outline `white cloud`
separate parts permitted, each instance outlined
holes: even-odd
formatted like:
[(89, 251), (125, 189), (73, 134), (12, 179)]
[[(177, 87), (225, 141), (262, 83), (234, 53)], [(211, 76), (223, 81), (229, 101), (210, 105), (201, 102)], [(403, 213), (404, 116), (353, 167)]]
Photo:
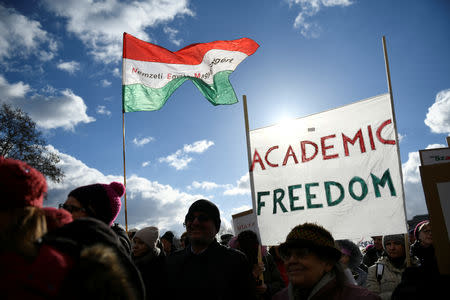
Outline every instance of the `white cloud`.
[(224, 195), (230, 195), (228, 196), (237, 195), (245, 195), (250, 194), (250, 186), (249, 173), (243, 175), (237, 182), (235, 186), (230, 186), (224, 191)]
[(57, 65), (57, 68), (61, 70), (65, 71), (71, 74), (73, 74), (80, 69), (80, 65), (78, 62), (74, 61), (70, 61), (66, 62), (62, 62)]
[(146, 167), (150, 165), (150, 161), (146, 161), (142, 163), (142, 167)]
[(143, 146), (149, 143), (150, 142), (154, 141), (154, 138), (152, 137), (145, 137), (143, 138), (135, 138), (133, 139), (133, 143), (137, 146)]
[[(412, 218), (414, 216), (419, 214), (423, 214), (427, 213), (426, 202), (425, 204), (424, 194), (421, 182), (419, 167), (420, 165), (420, 161), (419, 152), (410, 152), (408, 155), (408, 161), (402, 164), (404, 186), (405, 194), (405, 198), (407, 214), (408, 218)], [(426, 149), (441, 148), (446, 146), (440, 144), (427, 145)]]
[(57, 50), (57, 43), (51, 37), (49, 33), (42, 29), (41, 24), (37, 21), (31, 20), (13, 9), (7, 8), (2, 4), (0, 2), (0, 59), (9, 58), (15, 55), (22, 55), (26, 56), (31, 54), (38, 53), (38, 58), (45, 61), (53, 58)]
[(232, 215), (240, 213), (252, 209), (252, 207), (248, 205), (244, 205), (236, 208), (233, 208), (231, 212)]
[(49, 0), (44, 0), (47, 9), (66, 20), (66, 26), (68, 31), (78, 37), (85, 45), (92, 56), (97, 60), (106, 63), (117, 61), (120, 59), (122, 52), (122, 38), (123, 32), (127, 32), (137, 37), (146, 41), (151, 41), (150, 36), (146, 33), (148, 28), (164, 23), (171, 22), (175, 17), (192, 16), (195, 14), (188, 8), (188, 0), (175, 0), (155, 1), (151, 0), (143, 1), (121, 1), (117, 0), (103, 1), (81, 0), (61, 0), (57, 1)]
[(159, 158), (159, 162), (165, 162), (169, 164), (171, 166), (178, 170), (186, 169), (188, 165), (192, 160), (192, 157), (190, 157), (184, 154), (182, 150), (179, 150), (174, 153), (165, 157)]
[(120, 78), (121, 76), (121, 74), (119, 68), (114, 68), (113, 72), (113, 76)]
[(0, 98), (3, 99), (23, 98), (27, 93), (31, 90), (29, 85), (24, 83), (21, 81), (17, 83), (11, 84), (9, 84), (5, 78), (0, 74)]
[(202, 153), (215, 144), (213, 143), (215, 142), (204, 140), (200, 140), (202, 141), (197, 141), (192, 144), (190, 144), (184, 145), (183, 150), (185, 153), (189, 153), (193, 152), (198, 153)]
[(102, 82), (101, 83), (102, 87), (107, 87), (111, 85), (112, 83), (109, 81), (105, 79), (104, 79), (100, 81)]
[[(145, 226), (156, 226), (163, 231), (170, 229), (180, 233), (184, 230), (182, 225), (189, 206), (196, 200), (205, 197), (200, 194), (189, 194), (173, 188), (169, 185), (161, 184), (136, 175), (127, 176), (127, 202), (128, 224), (129, 228), (136, 227), (141, 228)], [(44, 203), (44, 206), (54, 206), (65, 201), (69, 192), (75, 188), (81, 186), (96, 183), (109, 183), (113, 181), (123, 182), (123, 175), (112, 175), (104, 174), (98, 170), (88, 166), (81, 161), (67, 154), (59, 152), (52, 146), (48, 146), (49, 150), (54, 151), (60, 156), (61, 160), (58, 165), (64, 173), (65, 177), (61, 183), (48, 182), (49, 189), (47, 199)], [(122, 198), (122, 209), (116, 221), (124, 225), (124, 198)]]
[(425, 121), (424, 121), (426, 125), (430, 127), (431, 131), (434, 133), (443, 133), (447, 134), (450, 133), (450, 89), (445, 89), (447, 90), (440, 91), (436, 96), (435, 102), (428, 110)]
[(159, 162), (166, 162), (171, 166), (178, 170), (186, 169), (188, 165), (193, 159), (193, 158), (186, 154), (189, 153), (202, 153), (211, 147), (215, 142), (204, 140), (200, 140), (202, 141), (197, 141), (192, 144), (185, 144), (182, 149), (177, 150), (176, 152), (165, 157), (159, 158)]
[(68, 89), (56, 92), (54, 88), (47, 86), (47, 89), (53, 91), (54, 95), (47, 96), (40, 94), (27, 95), (32, 91), (30, 87), (22, 82), (12, 84), (8, 83), (4, 77), (0, 74), (0, 101), (6, 102), (22, 109), (36, 122), (39, 127), (46, 129), (51, 129), (61, 127), (67, 130), (73, 130), (75, 126), (81, 123), (89, 123), (95, 121), (95, 119), (87, 115), (87, 107), (82, 98), (78, 96)]
[(192, 184), (187, 187), (189, 189), (187, 190), (196, 189), (201, 189), (208, 190), (215, 189), (220, 187), (222, 186), (213, 182), (205, 181), (202, 182), (194, 181), (193, 180)]
[(398, 138), (399, 142), (402, 142), (403, 140), (406, 136), (406, 133), (405, 135), (398, 133)]
[(100, 105), (96, 107), (98, 108), (97, 109), (96, 111), (98, 114), (110, 116), (111, 115), (111, 111), (107, 110), (105, 106)]
[(301, 11), (297, 16), (294, 23), (294, 28), (299, 29), (303, 36), (313, 38), (317, 38), (320, 34), (321, 29), (319, 25), (314, 22), (310, 22), (309, 19), (315, 15), (324, 7), (344, 6), (348, 6), (353, 3), (349, 0), (287, 0), (290, 6), (296, 5), (300, 6)]
[(177, 46), (180, 46), (182, 41), (182, 39), (176, 39), (176, 35), (178, 34), (178, 30), (166, 26), (163, 30), (165, 34), (167, 34), (170, 41)]

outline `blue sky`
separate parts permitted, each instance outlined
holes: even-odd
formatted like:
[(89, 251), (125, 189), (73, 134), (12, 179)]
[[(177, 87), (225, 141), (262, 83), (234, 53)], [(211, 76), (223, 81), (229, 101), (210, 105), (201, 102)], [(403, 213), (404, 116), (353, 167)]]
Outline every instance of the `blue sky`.
[[(69, 191), (78, 186), (98, 182), (123, 181), (121, 91), (122, 35), (124, 31), (142, 39), (174, 51), (190, 44), (247, 37), (254, 39), (260, 46), (256, 53), (240, 64), (230, 78), (240, 102), (230, 106), (212, 106), (190, 82), (184, 83), (172, 96), (160, 111), (127, 113), (125, 117), (128, 227), (158, 226), (162, 232), (172, 228), (178, 235), (183, 232), (182, 221), (189, 205), (198, 198), (208, 198), (217, 204), (221, 212), (224, 230), (231, 230), (231, 215), (251, 208), (242, 97), (247, 94), (250, 128), (254, 129), (276, 123), (283, 119), (303, 117), (387, 92), (387, 87), (381, 38), (386, 35), (390, 65), (404, 179), (408, 217), (427, 212), (418, 171), (418, 150), (430, 147), (443, 147), (450, 132), (450, 3), (446, 1), (331, 0), (215, 1), (118, 1), (67, 0), (19, 1), (0, 1), (0, 100), (22, 108), (35, 120), (47, 139), (49, 149), (60, 154), (65, 180), (58, 184), (50, 182), (46, 206), (54, 206), (65, 201)], [(125, 224), (123, 210), (116, 221)]]

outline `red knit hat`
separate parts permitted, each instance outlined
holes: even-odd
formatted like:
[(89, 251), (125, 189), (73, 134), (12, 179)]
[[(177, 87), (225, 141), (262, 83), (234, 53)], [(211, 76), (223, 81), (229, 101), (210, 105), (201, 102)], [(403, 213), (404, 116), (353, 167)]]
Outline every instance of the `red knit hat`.
[(47, 191), (47, 186), (45, 177), (41, 173), (24, 162), (18, 160), (6, 158), (0, 156), (0, 189), (2, 193), (2, 199), (6, 199), (0, 203), (0, 209), (30, 206), (42, 207), (44, 197)]
[(52, 207), (44, 207), (43, 210), (46, 216), (47, 228), (48, 231), (51, 231), (73, 221), (71, 213), (64, 209), (59, 209)]

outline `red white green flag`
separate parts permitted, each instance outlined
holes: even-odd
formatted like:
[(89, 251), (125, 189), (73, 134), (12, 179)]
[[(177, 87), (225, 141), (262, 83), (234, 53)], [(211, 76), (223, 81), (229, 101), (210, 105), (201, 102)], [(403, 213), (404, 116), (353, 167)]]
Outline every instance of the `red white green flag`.
[(216, 41), (208, 43), (192, 44), (176, 52), (172, 52), (159, 46), (140, 40), (129, 34), (124, 33), (123, 46), (123, 112), (159, 110), (175, 90), (185, 81), (189, 79), (197, 86), (202, 93), (213, 105), (228, 104), (233, 104), (237, 102), (235, 93), (229, 81), (229, 76), (244, 59), (255, 52), (259, 46), (256, 42), (248, 38), (244, 38), (228, 41)]

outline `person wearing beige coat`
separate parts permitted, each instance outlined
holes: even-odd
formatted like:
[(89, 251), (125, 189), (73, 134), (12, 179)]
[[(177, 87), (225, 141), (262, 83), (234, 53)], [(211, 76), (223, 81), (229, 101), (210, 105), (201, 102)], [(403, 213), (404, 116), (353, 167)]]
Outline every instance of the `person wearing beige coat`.
[[(383, 245), (386, 255), (381, 257), (375, 264), (368, 269), (367, 286), (368, 290), (379, 295), (384, 300), (390, 299), (393, 292), (402, 279), (402, 274), (407, 267), (403, 235), (399, 234), (400, 235), (389, 235), (383, 237)], [(414, 260), (412, 264), (416, 265), (418, 261)]]

